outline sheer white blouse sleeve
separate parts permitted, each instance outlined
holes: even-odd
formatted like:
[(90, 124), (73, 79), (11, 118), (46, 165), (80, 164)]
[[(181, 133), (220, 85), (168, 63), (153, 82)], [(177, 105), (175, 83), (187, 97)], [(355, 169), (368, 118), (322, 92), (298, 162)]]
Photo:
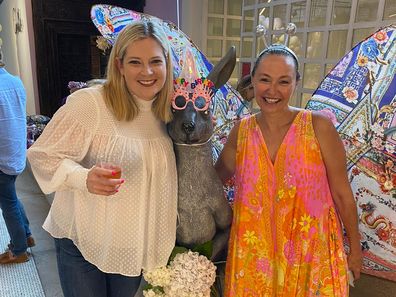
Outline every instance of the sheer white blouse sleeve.
[(28, 159), (32, 166), (33, 173), (43, 192), (47, 194), (56, 191), (65, 189), (69, 187), (78, 189), (82, 191), (87, 191), (86, 184), (86, 180), (89, 169), (83, 167), (79, 164), (86, 154), (91, 144), (93, 136), (98, 126), (98, 120), (99, 110), (98, 105), (91, 93), (82, 91), (78, 91), (69, 96), (66, 104), (59, 109), (55, 114), (44, 130), (42, 134), (28, 151)]

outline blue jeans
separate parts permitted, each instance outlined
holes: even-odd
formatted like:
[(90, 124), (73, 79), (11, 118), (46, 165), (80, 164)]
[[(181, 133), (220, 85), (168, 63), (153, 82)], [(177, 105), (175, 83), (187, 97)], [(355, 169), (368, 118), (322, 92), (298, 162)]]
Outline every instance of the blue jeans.
[(136, 293), (140, 284), (141, 276), (133, 277), (124, 276), (119, 274), (114, 274), (102, 272), (94, 265), (85, 260), (81, 253), (71, 240), (65, 238), (59, 239), (55, 238), (55, 243), (59, 276), (61, 285), (63, 291), (64, 297), (133, 297)]
[(0, 207), (2, 210), (2, 214), (10, 237), (11, 249), (12, 253), (17, 256), (27, 251), (27, 244), (26, 240), (31, 234), (29, 227), (29, 223), (23, 207), (16, 194), (15, 182), (17, 175), (8, 175), (0, 171)]

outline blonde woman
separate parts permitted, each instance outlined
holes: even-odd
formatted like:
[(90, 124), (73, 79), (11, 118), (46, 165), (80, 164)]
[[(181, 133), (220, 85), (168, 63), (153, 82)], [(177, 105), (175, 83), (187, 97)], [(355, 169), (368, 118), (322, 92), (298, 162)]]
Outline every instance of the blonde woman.
[(164, 34), (150, 22), (138, 22), (124, 28), (113, 46), (108, 65), (106, 84), (82, 89), (71, 94), (66, 103), (54, 116), (40, 137), (27, 153), (36, 179), (45, 193), (56, 192), (54, 201), (43, 227), (55, 238), (59, 275), (65, 297), (134, 296), (139, 286), (142, 269), (150, 269), (166, 264), (175, 242), (177, 207), (177, 181), (175, 160), (172, 143), (167, 134), (165, 125), (171, 118), (169, 98), (173, 90), (172, 79), (172, 66), (168, 44)]

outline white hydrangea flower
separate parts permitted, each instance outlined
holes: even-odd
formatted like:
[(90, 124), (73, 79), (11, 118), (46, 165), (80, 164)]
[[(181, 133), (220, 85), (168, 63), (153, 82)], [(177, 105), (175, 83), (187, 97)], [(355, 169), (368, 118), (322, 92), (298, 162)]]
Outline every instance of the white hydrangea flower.
[(166, 267), (159, 267), (151, 271), (145, 271), (143, 274), (145, 280), (153, 286), (165, 287), (169, 285), (170, 281), (170, 272), (168, 268)]
[(166, 297), (210, 297), (210, 289), (214, 282), (216, 277), (216, 267), (210, 260), (196, 252), (189, 251), (183, 253), (177, 254), (171, 263), (166, 267), (161, 267), (149, 272), (144, 272), (144, 277), (151, 285), (160, 287), (164, 290), (165, 294), (159, 295), (152, 290), (146, 290), (144, 296), (151, 297), (161, 296)]
[(171, 275), (171, 288), (183, 288), (184, 292), (189, 293), (194, 293), (196, 297), (200, 293), (207, 292), (215, 281), (216, 273), (216, 266), (204, 256), (200, 255), (195, 252), (189, 251), (184, 253), (176, 255), (176, 256), (170, 265)]

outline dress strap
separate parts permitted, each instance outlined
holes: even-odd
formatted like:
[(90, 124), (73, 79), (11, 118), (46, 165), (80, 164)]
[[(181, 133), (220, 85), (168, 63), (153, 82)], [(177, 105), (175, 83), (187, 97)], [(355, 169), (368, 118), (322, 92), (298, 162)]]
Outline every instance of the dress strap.
[(315, 135), (313, 127), (312, 116), (312, 111), (308, 110), (304, 110), (300, 112), (301, 114), (299, 118), (296, 122), (297, 129), (299, 130), (299, 134), (303, 133), (304, 134), (311, 136), (313, 136)]
[(248, 136), (250, 130), (254, 124), (255, 123), (254, 119), (254, 115), (252, 115), (241, 119), (238, 131), (238, 138), (237, 142), (238, 148), (247, 137), (247, 134)]

